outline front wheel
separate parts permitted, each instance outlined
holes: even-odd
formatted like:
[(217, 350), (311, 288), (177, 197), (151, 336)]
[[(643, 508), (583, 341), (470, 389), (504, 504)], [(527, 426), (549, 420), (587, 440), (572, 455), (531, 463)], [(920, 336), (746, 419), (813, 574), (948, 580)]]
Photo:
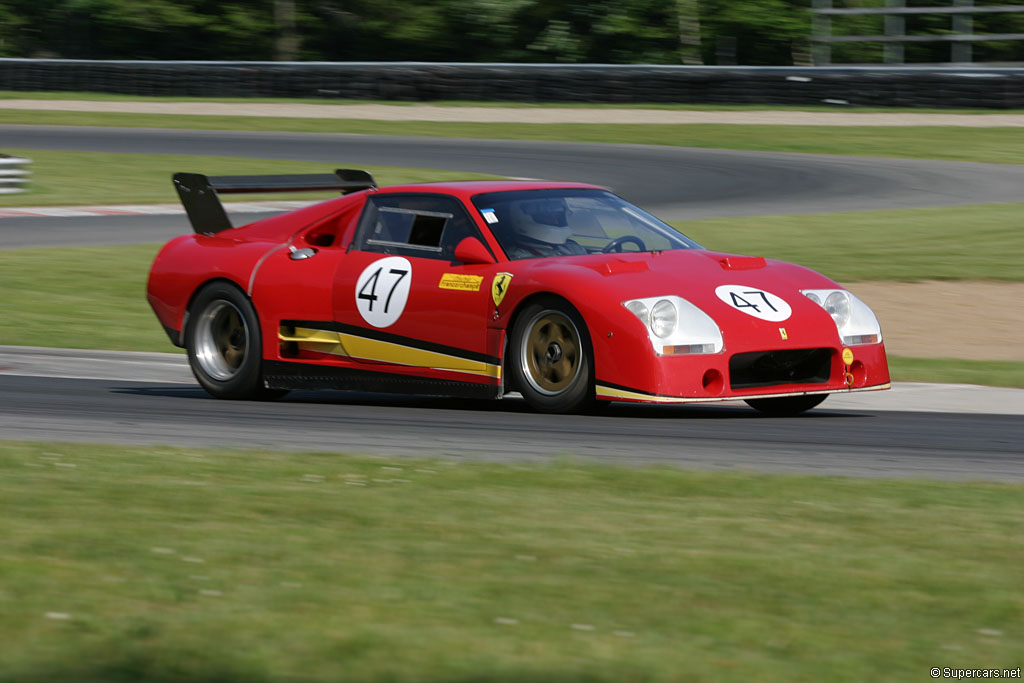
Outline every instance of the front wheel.
[(191, 369), (199, 384), (214, 397), (229, 399), (270, 399), (279, 397), (287, 392), (265, 389), (262, 378), (262, 347), (259, 322), (252, 304), (244, 294), (230, 283), (218, 282), (207, 286), (198, 294), (191, 307), (185, 334), (185, 342)]
[(512, 334), (510, 365), (516, 385), (529, 405), (538, 411), (552, 413), (578, 412), (590, 406), (594, 399), (592, 374), (593, 368), (586, 328), (579, 314), (564, 302), (553, 299), (532, 304), (519, 315)]
[(820, 394), (774, 398), (752, 399), (745, 401), (748, 405), (762, 413), (773, 416), (793, 416), (814, 408), (825, 400), (827, 394)]

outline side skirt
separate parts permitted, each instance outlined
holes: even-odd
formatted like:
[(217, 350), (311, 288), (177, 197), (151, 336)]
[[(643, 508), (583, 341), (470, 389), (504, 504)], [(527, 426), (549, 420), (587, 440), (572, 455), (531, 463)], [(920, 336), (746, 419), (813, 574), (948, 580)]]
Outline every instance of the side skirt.
[(294, 362), (265, 360), (263, 364), (263, 375), (265, 386), (271, 389), (302, 390), (318, 390), (322, 389), (388, 393), (444, 396), (477, 399), (501, 399), (503, 390), (501, 385), (443, 380), (361, 369), (342, 368)]

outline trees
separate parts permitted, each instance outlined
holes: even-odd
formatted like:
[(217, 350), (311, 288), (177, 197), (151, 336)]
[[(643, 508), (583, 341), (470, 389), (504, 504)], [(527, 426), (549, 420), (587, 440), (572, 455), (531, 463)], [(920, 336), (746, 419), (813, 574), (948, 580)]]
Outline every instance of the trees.
[[(111, 59), (312, 60), (520, 62), (786, 65), (807, 63), (810, 39), (810, 0), (247, 0), (46, 0), (0, 0), (0, 55)], [(1019, 30), (1024, 15), (978, 15), (974, 27), (980, 32), (1004, 33)], [(833, 49), (838, 61), (880, 62), (881, 47), (870, 44), (840, 44)], [(1019, 61), (1024, 45), (1017, 43), (979, 45), (975, 53), (982, 58)], [(881, 17), (845, 17), (834, 24), (837, 31), (880, 32)], [(908, 47), (908, 58), (941, 61), (949, 46), (924, 43)], [(923, 31), (948, 31), (948, 18), (924, 17), (907, 22), (921, 22)], [(863, 6), (881, 6), (886, 0), (845, 0)], [(935, 0), (907, 0), (909, 4), (935, 4)]]

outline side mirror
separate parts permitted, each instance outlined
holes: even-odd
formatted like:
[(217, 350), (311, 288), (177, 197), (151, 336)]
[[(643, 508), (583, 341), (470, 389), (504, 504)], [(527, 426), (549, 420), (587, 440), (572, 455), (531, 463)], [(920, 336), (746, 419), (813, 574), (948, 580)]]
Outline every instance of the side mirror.
[(462, 239), (455, 248), (454, 256), (455, 260), (467, 265), (480, 264), (492, 264), (496, 262), (494, 258), (480, 240), (473, 236)]

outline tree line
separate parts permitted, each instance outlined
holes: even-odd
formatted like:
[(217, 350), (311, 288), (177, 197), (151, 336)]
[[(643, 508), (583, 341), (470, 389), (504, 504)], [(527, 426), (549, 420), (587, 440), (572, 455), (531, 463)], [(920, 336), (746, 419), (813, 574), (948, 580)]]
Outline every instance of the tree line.
[[(248, 2), (219, 2), (211, 0), (0, 0), (0, 56), (94, 59), (503, 62), (544, 63), (810, 65), (811, 61), (811, 0), (255, 0)], [(877, 63), (883, 60), (880, 44), (844, 43), (831, 48), (834, 63)], [(975, 48), (975, 61), (1024, 61), (1024, 40), (985, 43)], [(1024, 14), (978, 15), (973, 26), (977, 33), (1024, 33)], [(838, 35), (874, 35), (883, 33), (883, 16), (834, 18), (832, 30)], [(948, 62), (949, 43), (918, 43), (907, 46), (907, 62)], [(908, 17), (908, 33), (949, 33), (949, 16)], [(886, 0), (836, 0), (835, 6), (882, 7)], [(952, 0), (907, 0), (908, 6), (942, 6)], [(1024, 0), (1001, 0), (999, 4), (1024, 4)]]

